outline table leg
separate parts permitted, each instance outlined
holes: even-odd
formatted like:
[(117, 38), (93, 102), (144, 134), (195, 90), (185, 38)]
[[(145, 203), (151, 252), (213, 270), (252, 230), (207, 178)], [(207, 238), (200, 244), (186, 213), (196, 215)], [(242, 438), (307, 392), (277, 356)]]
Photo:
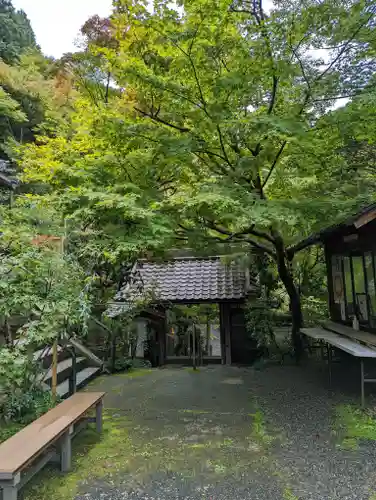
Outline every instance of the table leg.
[(328, 361), (329, 382), (329, 386), (331, 389), (332, 383), (332, 353), (331, 346), (328, 344), (326, 344)]
[(364, 380), (364, 360), (362, 359), (360, 359), (360, 363), (361, 379), (361, 405), (363, 409), (365, 405), (365, 399)]
[(320, 340), (319, 342), (320, 346), (321, 358), (322, 362), (324, 359), (324, 343)]
[(100, 401), (96, 406), (96, 429), (98, 433), (101, 433), (102, 432), (103, 424), (103, 401)]

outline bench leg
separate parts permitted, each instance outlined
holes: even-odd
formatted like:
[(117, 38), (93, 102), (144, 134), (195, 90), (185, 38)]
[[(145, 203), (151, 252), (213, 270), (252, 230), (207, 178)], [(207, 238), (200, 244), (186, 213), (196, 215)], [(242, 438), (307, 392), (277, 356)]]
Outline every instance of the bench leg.
[(2, 491), (3, 497), (2, 495), (3, 500), (17, 500), (18, 496), (18, 489), (16, 486), (12, 486), (6, 485), (8, 486), (2, 486)]
[(0, 481), (0, 492), (2, 489), (2, 499), (5, 500), (17, 500), (18, 496), (18, 488), (17, 486), (20, 481), (20, 476), (18, 473), (17, 476), (15, 476), (13, 480), (9, 481)]
[(361, 381), (361, 404), (362, 408), (364, 408), (365, 402), (365, 397), (364, 378), (364, 360), (362, 359), (360, 359), (360, 363)]
[(101, 433), (103, 428), (103, 401), (100, 401), (96, 406), (96, 429), (98, 433)]
[(66, 472), (70, 471), (71, 467), (71, 434), (69, 429), (64, 435), (62, 439), (61, 448), (61, 470), (62, 472)]

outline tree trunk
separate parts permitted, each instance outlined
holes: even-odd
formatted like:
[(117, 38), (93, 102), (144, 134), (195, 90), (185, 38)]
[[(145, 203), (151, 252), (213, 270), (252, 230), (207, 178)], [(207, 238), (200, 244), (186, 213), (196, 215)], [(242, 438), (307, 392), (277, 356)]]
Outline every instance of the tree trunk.
[(109, 90), (110, 86), (111, 72), (108, 72), (107, 74), (107, 78), (105, 94), (105, 103), (108, 104), (109, 98)]
[(273, 235), (275, 242), (277, 265), (279, 276), (289, 296), (292, 319), (292, 331), (291, 335), (296, 361), (299, 362), (303, 349), (300, 331), (302, 324), (302, 314), (300, 296), (292, 275), (291, 266), (286, 254), (282, 237), (275, 231)]
[(5, 343), (7, 347), (13, 347), (13, 344), (12, 331), (10, 323), (8, 319), (5, 319), (4, 326), (4, 331)]

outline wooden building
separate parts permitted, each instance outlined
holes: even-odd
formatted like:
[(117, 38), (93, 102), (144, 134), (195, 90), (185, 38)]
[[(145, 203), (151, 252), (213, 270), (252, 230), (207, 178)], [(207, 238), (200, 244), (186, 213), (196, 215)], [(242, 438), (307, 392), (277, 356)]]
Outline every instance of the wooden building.
[(166, 310), (173, 305), (208, 304), (219, 304), (219, 314), (221, 354), (219, 360), (224, 364), (248, 364), (254, 360), (257, 352), (257, 347), (246, 331), (243, 305), (248, 297), (256, 293), (257, 287), (251, 281), (249, 273), (236, 263), (227, 264), (219, 257), (198, 258), (188, 257), (182, 257), (162, 262), (138, 261), (118, 293), (106, 314), (112, 318), (122, 314), (137, 298), (148, 294), (153, 297), (154, 306), (159, 315), (154, 318), (149, 317), (149, 326), (153, 331), (153, 339), (156, 350), (153, 355), (158, 361), (157, 366), (173, 360), (167, 354), (167, 327), (161, 311)]
[(376, 204), (372, 204), (340, 224), (327, 228), (307, 238), (294, 247), (294, 251), (298, 251), (311, 245), (320, 243), (324, 244), (327, 268), (329, 300), (330, 316), (333, 321), (351, 326), (356, 315), (361, 329), (369, 330), (376, 333), (376, 221)]

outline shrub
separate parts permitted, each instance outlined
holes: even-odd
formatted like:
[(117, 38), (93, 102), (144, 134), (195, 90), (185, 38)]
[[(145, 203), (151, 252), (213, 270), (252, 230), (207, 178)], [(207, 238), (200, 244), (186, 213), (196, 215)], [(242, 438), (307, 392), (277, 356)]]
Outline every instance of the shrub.
[(40, 388), (36, 388), (25, 392), (17, 392), (8, 396), (3, 402), (1, 409), (1, 416), (6, 423), (10, 421), (26, 425), (30, 423), (41, 416), (56, 405), (59, 401), (55, 399), (50, 391), (44, 391)]
[[(151, 363), (147, 360), (136, 358), (133, 359), (128, 357), (120, 357), (115, 360), (114, 372), (119, 372), (128, 371), (135, 368), (151, 368)], [(107, 367), (111, 372), (112, 370), (111, 362), (107, 362)]]
[(34, 361), (32, 353), (28, 353), (26, 349), (17, 346), (13, 348), (6, 347), (0, 348), (0, 387), (3, 398), (9, 395), (13, 395), (20, 392), (28, 392), (37, 384), (38, 376), (42, 371), (41, 364)]
[(43, 371), (40, 363), (34, 361), (33, 355), (28, 353), (23, 347), (15, 347), (13, 348), (5, 347), (0, 350), (0, 386), (1, 390), (0, 401), (0, 419), (4, 422), (8, 423), (10, 422), (23, 424), (27, 424), (40, 416), (51, 408), (57, 402), (53, 400), (51, 391), (44, 391), (41, 385), (41, 375)]
[(273, 329), (274, 324), (273, 319), (273, 312), (271, 306), (270, 301), (265, 298), (258, 298), (248, 303), (248, 306), (245, 312), (247, 330), (251, 338), (255, 339), (259, 348), (266, 350), (272, 346), (276, 346), (276, 341)]

